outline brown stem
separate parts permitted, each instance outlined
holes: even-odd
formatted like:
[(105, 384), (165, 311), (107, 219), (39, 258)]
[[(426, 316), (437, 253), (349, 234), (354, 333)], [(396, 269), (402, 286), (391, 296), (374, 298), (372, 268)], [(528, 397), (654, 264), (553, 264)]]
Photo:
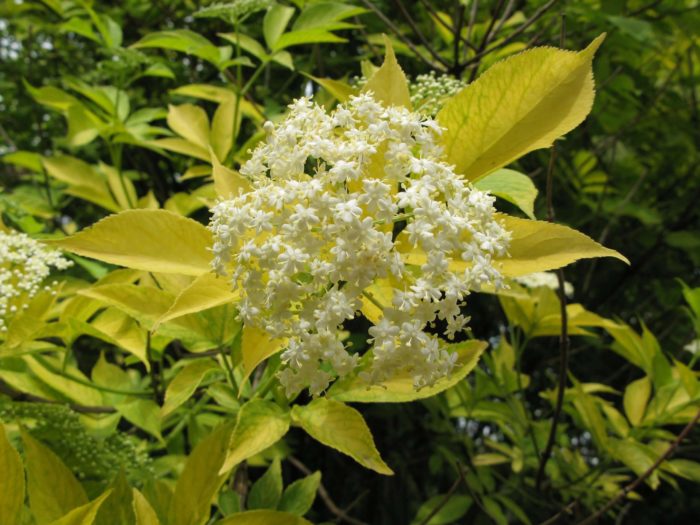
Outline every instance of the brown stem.
[(450, 500), (459, 486), (461, 482), (465, 481), (463, 471), (461, 465), (457, 464), (458, 474), (458, 478), (454, 482), (448, 491), (438, 505), (434, 507), (432, 511), (421, 521), (419, 525), (428, 525), (432, 518), (443, 508)]
[(687, 436), (700, 419), (700, 409), (690, 422), (686, 426), (663, 454), (644, 472), (640, 475), (632, 482), (623, 488), (615, 497), (602, 507), (587, 518), (577, 523), (577, 525), (588, 525), (594, 523), (648, 478), (660, 467), (660, 465), (672, 455), (680, 444)]
[(403, 4), (402, 0), (394, 0), (394, 2), (413, 31), (425, 48), (435, 60), (447, 67), (450, 64), (441, 56), (437, 52), (425, 37)]
[[(318, 490), (318, 494), (330, 512), (335, 515), (338, 519), (354, 525), (370, 525), (362, 521), (354, 518), (350, 516), (334, 502), (324, 485), (320, 482)], [(312, 474), (312, 471), (302, 462), (297, 458), (291, 455), (286, 458), (291, 464), (307, 476)]]

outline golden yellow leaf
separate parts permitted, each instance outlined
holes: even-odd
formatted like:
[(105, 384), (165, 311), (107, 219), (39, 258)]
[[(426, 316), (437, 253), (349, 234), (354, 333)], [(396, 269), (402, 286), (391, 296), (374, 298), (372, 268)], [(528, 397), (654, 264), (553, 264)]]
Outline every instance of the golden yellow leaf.
[(339, 380), (332, 386), (328, 393), (328, 397), (339, 401), (350, 402), (379, 403), (406, 402), (430, 397), (443, 391), (463, 380), (475, 367), (479, 358), (488, 345), (484, 341), (471, 340), (450, 345), (450, 349), (458, 353), (458, 359), (454, 370), (450, 376), (440, 380), (432, 386), (416, 390), (413, 385), (413, 380), (411, 374), (405, 371), (378, 384), (370, 385), (364, 380), (355, 374)]
[(266, 359), (280, 351), (285, 347), (287, 341), (279, 339), (272, 339), (262, 330), (258, 328), (249, 326), (244, 326), (242, 336), (241, 344), (242, 360), (244, 375), (241, 383), (241, 387), (256, 367)]
[(0, 423), (0, 474), (0, 518), (0, 523), (8, 525), (20, 525), (22, 510), (24, 505), (25, 489), (25, 482), (23, 465), (19, 454), (12, 446), (7, 438), (4, 427)]
[(602, 34), (580, 53), (546, 47), (535, 48), (513, 56), (494, 65), (478, 79), (445, 103), (437, 117), (439, 124), (446, 129), (443, 138), (448, 161), (456, 166), (458, 172), (473, 181), (533, 150), (550, 146), (554, 140), (570, 131), (580, 124), (590, 111), (594, 97), (594, 85), (591, 65), (594, 54), (605, 38)]
[(385, 59), (382, 65), (367, 82), (362, 90), (363, 93), (371, 91), (375, 99), (381, 102), (387, 106), (402, 106), (410, 109), (412, 108), (408, 86), (408, 82), (404, 73), (397, 61), (391, 42), (385, 34), (384, 36), (386, 51)]
[(192, 104), (183, 104), (178, 106), (170, 105), (167, 117), (167, 122), (172, 130), (189, 142), (207, 150), (209, 149), (210, 140), (209, 127), (209, 120), (206, 113), (202, 108)]
[(199, 276), (188, 286), (182, 290), (170, 307), (158, 320), (153, 328), (155, 332), (160, 324), (185, 315), (198, 312), (221, 305), (235, 302), (240, 298), (239, 293), (231, 291), (229, 282), (224, 278), (211, 273), (204, 273)]
[(64, 239), (46, 241), (47, 243), (73, 253), (130, 268), (153, 272), (174, 273), (197, 276), (210, 270), (211, 255), (209, 248), (212, 243), (211, 235), (207, 228), (195, 221), (166, 210), (127, 210), (115, 215), (106, 217), (90, 227)]
[(370, 430), (361, 414), (356, 410), (341, 402), (321, 397), (304, 406), (297, 405), (292, 408), (292, 419), (298, 424), (312, 437), (321, 443), (349, 456), (365, 467), (385, 475), (394, 475), (393, 471), (382, 459), (376, 447)]

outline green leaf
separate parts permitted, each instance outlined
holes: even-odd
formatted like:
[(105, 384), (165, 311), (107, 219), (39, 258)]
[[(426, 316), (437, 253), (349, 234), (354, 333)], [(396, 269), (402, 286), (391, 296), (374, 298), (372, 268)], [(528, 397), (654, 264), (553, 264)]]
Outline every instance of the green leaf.
[(285, 412), (275, 403), (263, 400), (251, 400), (242, 406), (237, 415), (236, 426), (231, 435), (225, 460), (219, 472), (223, 473), (229, 471), (241, 462), (263, 451), (273, 445), (286, 434), (289, 428), (290, 420), (289, 414)]
[(487, 191), (498, 197), (502, 198), (515, 205), (525, 213), (529, 218), (534, 220), (534, 204), (537, 193), (537, 189), (532, 181), (528, 176), (513, 170), (507, 169), (499, 169), (478, 180), (474, 185), (478, 190)]
[[(656, 455), (651, 448), (629, 438), (625, 440), (613, 439), (609, 440), (608, 447), (614, 458), (620, 461), (633, 471), (638, 476), (646, 472), (656, 461)], [(652, 489), (658, 488), (659, 482), (658, 472), (655, 472), (645, 480)]]
[(412, 109), (408, 84), (406, 76), (398, 63), (390, 39), (384, 35), (384, 40), (386, 48), (386, 53), (384, 62), (382, 65), (366, 83), (362, 90), (363, 93), (372, 92), (375, 99), (387, 106), (401, 106)]
[(206, 359), (198, 359), (182, 368), (168, 386), (165, 393), (165, 402), (162, 408), (161, 414), (163, 418), (188, 400), (207, 376), (220, 371), (219, 365), (212, 360)]
[[(98, 511), (104, 502), (109, 496), (111, 491), (108, 490), (94, 500), (86, 504), (72, 510), (59, 519), (50, 523), (50, 525), (94, 525)], [(101, 523), (96, 525), (102, 525)]]
[(202, 225), (192, 220), (165, 210), (128, 210), (103, 219), (92, 226), (67, 238), (45, 242), (67, 251), (113, 264), (151, 272), (175, 273), (196, 276), (209, 271), (211, 256), (209, 249), (212, 243), (210, 232)]
[(22, 435), (27, 473), (27, 490), (29, 497), (29, 506), (31, 511), (38, 523), (49, 523), (64, 516), (73, 510), (86, 504), (88, 499), (82, 486), (65, 465), (53, 452), (26, 432), (22, 431)]
[(546, 47), (532, 49), (515, 55), (497, 63), (478, 79), (445, 103), (437, 117), (439, 124), (446, 129), (443, 136), (448, 162), (456, 165), (457, 171), (473, 181), (536, 149), (549, 147), (554, 140), (570, 131), (580, 124), (591, 110), (594, 97), (594, 87), (591, 64), (594, 54), (605, 37), (601, 34), (584, 51), (578, 53)]
[(98, 525), (124, 525), (133, 523), (135, 520), (135, 516), (132, 504), (133, 498), (132, 490), (127, 481), (123, 470), (120, 470), (116, 477), (112, 481), (109, 486), (109, 496), (102, 503), (97, 514), (96, 518)]
[(215, 522), (215, 525), (312, 525), (310, 522), (296, 515), (278, 511), (268, 510), (254, 510), (235, 514), (222, 520)]
[(281, 466), (279, 458), (275, 458), (265, 474), (258, 479), (252, 486), (248, 495), (246, 505), (249, 510), (262, 509), (276, 509), (282, 495), (283, 484), (281, 470)]
[(148, 34), (130, 47), (138, 49), (145, 48), (157, 48), (174, 50), (197, 56), (217, 66), (222, 62), (229, 59), (231, 54), (231, 48), (218, 48), (212, 44), (209, 40), (195, 32), (188, 30), (170, 30), (172, 31), (153, 32)]
[(385, 464), (376, 448), (371, 432), (360, 412), (340, 402), (321, 397), (304, 406), (294, 406), (292, 410), (292, 420), (299, 425), (314, 439), (351, 457), (365, 467), (385, 475), (393, 475), (393, 471)]
[(406, 402), (430, 397), (449, 388), (463, 380), (475, 367), (481, 354), (489, 346), (485, 342), (473, 340), (458, 343), (448, 346), (450, 350), (457, 352), (458, 356), (455, 368), (450, 376), (440, 380), (432, 386), (422, 388), (418, 391), (414, 388), (412, 375), (407, 372), (403, 372), (378, 384), (370, 385), (355, 373), (335, 382), (328, 393), (328, 397), (339, 401), (352, 402), (382, 403), (391, 402)]
[(323, 2), (314, 3), (305, 8), (295, 21), (292, 28), (295, 30), (306, 30), (323, 28), (328, 30), (336, 26), (336, 22), (368, 12), (368, 10), (363, 8), (338, 2)]
[(677, 475), (690, 480), (696, 483), (700, 483), (700, 463), (685, 459), (673, 459), (665, 462), (665, 469)]
[(338, 36), (330, 32), (322, 30), (304, 30), (302, 31), (293, 31), (280, 36), (272, 49), (275, 52), (294, 46), (316, 43), (338, 43), (347, 42), (347, 39)]
[(649, 377), (646, 376), (629, 384), (625, 390), (623, 401), (625, 412), (630, 422), (633, 426), (639, 426), (643, 420), (647, 404), (649, 400), (651, 392), (651, 382)]
[(266, 44), (269, 49), (274, 49), (279, 39), (294, 13), (294, 8), (280, 4), (276, 4), (266, 12), (263, 22), (263, 34)]
[(154, 401), (145, 399), (137, 399), (115, 405), (116, 410), (129, 422), (160, 440), (162, 440), (160, 407)]
[(170, 525), (202, 525), (209, 519), (211, 504), (215, 496), (228, 476), (228, 471), (224, 474), (217, 474), (225, 458), (228, 441), (231, 435), (231, 424), (225, 424), (218, 427), (211, 433), (199, 442), (187, 459), (185, 466), (176, 484), (169, 511), (169, 518), (166, 522)]
[[(421, 524), (430, 525), (448, 525), (454, 523), (465, 515), (469, 510), (473, 504), (472, 498), (468, 496), (457, 494), (447, 496), (443, 494), (439, 494), (430, 498), (421, 505), (413, 521), (413, 525)], [(425, 519), (440, 505), (441, 507), (429, 521), (425, 522)], [(448, 498), (445, 504), (446, 497)]]
[(301, 479), (295, 481), (286, 487), (278, 506), (278, 510), (285, 511), (300, 516), (306, 514), (311, 508), (315, 499), (321, 480), (321, 472), (317, 471)]
[(24, 507), (25, 489), (25, 482), (23, 465), (19, 454), (12, 446), (7, 438), (4, 427), (1, 423), (0, 426), (0, 474), (0, 518), (0, 523), (8, 525), (19, 525), (21, 522), (21, 515)]

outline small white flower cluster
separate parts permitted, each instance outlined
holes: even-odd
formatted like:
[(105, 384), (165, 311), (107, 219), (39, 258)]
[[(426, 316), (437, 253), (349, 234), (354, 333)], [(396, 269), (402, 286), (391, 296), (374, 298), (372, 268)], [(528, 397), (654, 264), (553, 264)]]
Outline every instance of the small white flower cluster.
[[(416, 389), (431, 384), (450, 373), (456, 359), (435, 334), (438, 321), (448, 339), (463, 329), (468, 321), (459, 310), (468, 293), (486, 283), (501, 284), (501, 276), (492, 263), (492, 256), (505, 254), (510, 236), (496, 219), (492, 196), (475, 189), (443, 161), (438, 139), (441, 131), (436, 122), (399, 107), (386, 108), (365, 93), (339, 106), (330, 114), (307, 98), (296, 99), (287, 118), (277, 126), (266, 122), (267, 139), (255, 149), (240, 171), (252, 184), (253, 190), (216, 204), (209, 227), (214, 235), (214, 269), (221, 274), (231, 273), (233, 287), (241, 290), (240, 315), (244, 322), (264, 329), (271, 337), (288, 339), (288, 345), (281, 357), (288, 365), (279, 376), (289, 395), (308, 386), (313, 395), (325, 391), (335, 374), (343, 377), (357, 367), (358, 355), (348, 352), (341, 340), (342, 324), (356, 316), (364, 301), (372, 301), (383, 310), (381, 320), (369, 329), (374, 361), (365, 373), (368, 381), (380, 381), (400, 371), (411, 373)], [(394, 299), (382, 305), (367, 289), (378, 278), (391, 285)], [(402, 252), (408, 246), (428, 255), (421, 266), (405, 264)], [(469, 262), (467, 269), (456, 273), (448, 268), (451, 259)]]
[[(425, 115), (434, 116), (438, 113), (445, 101), (449, 98), (455, 95), (465, 87), (468, 83), (451, 75), (447, 74), (436, 75), (435, 71), (431, 71), (430, 73), (416, 76), (409, 84), (409, 91), (411, 103), (414, 110)], [(367, 78), (363, 76), (352, 78), (351, 83), (356, 89), (362, 89), (367, 82)]]
[(467, 84), (467, 82), (448, 74), (437, 76), (433, 70), (428, 74), (418, 75), (409, 86), (411, 102), (415, 110), (425, 114), (433, 116), (437, 114), (446, 100), (461, 91)]
[[(534, 273), (514, 278), (515, 281), (528, 288), (533, 288), (544, 287), (556, 290), (560, 287), (556, 273), (552, 272), (537, 272)], [(572, 297), (574, 293), (574, 288), (572, 284), (568, 282), (565, 282), (564, 291), (566, 296)]]
[(32, 239), (24, 233), (13, 232), (7, 233), (0, 231), (0, 332), (7, 331), (8, 321), (17, 313), (28, 306), (28, 301), (41, 291), (51, 289), (50, 285), (45, 286), (41, 285), (49, 275), (52, 267), (61, 270), (71, 267), (72, 262), (62, 257), (60, 252), (47, 247)]

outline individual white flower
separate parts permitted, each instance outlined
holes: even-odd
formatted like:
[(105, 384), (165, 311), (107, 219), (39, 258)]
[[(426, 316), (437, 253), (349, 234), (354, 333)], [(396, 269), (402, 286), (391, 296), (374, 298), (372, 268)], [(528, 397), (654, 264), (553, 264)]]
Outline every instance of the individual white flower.
[[(452, 339), (469, 321), (460, 311), (467, 294), (487, 283), (501, 286), (502, 277), (492, 263), (494, 257), (505, 255), (510, 235), (496, 219), (492, 196), (475, 189), (444, 162), (439, 142), (440, 127), (433, 120), (399, 107), (385, 108), (368, 93), (350, 99), (330, 113), (303, 97), (292, 104), (287, 118), (277, 125), (266, 124), (266, 137), (239, 171), (251, 182), (252, 191), (218, 203), (212, 210), (213, 268), (219, 273), (228, 275), (241, 296), (239, 314), (245, 323), (265, 330), (271, 337), (287, 339), (288, 345), (281, 357), (287, 366), (279, 376), (289, 395), (307, 387), (314, 395), (324, 391), (335, 376), (345, 376), (357, 367), (359, 357), (342, 343), (343, 324), (358, 315), (362, 307), (372, 303), (382, 311), (379, 322), (369, 330), (373, 359), (363, 376), (376, 383), (399, 372), (409, 372), (416, 388), (430, 385), (451, 372), (457, 355), (448, 351), (440, 335)], [(388, 293), (380, 303), (368, 288), (381, 280)], [(425, 260), (420, 265), (406, 258), (410, 250)], [(429, 327), (445, 326), (439, 334), (426, 331)]]
[(72, 262), (62, 257), (60, 253), (32, 239), (24, 233), (0, 231), (0, 333), (6, 332), (9, 322), (14, 315), (27, 307), (30, 300), (42, 290), (50, 290), (52, 285), (43, 284), (53, 268), (63, 270), (71, 266)]
[[(514, 278), (515, 281), (528, 288), (532, 288), (545, 287), (554, 290), (558, 290), (559, 284), (557, 274), (553, 272), (536, 272), (534, 273)], [(574, 293), (574, 288), (572, 284), (568, 282), (565, 282), (564, 292), (567, 297), (572, 297)]]

